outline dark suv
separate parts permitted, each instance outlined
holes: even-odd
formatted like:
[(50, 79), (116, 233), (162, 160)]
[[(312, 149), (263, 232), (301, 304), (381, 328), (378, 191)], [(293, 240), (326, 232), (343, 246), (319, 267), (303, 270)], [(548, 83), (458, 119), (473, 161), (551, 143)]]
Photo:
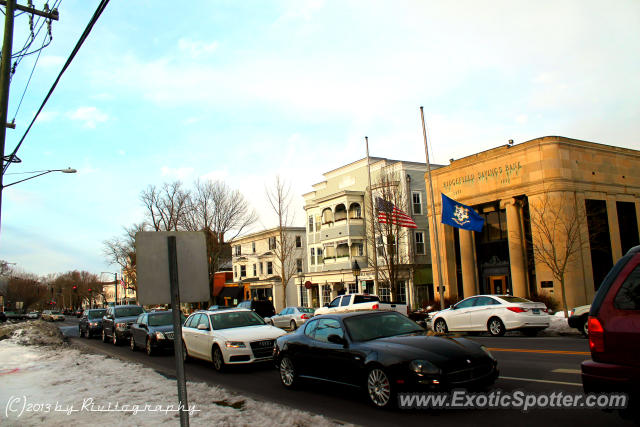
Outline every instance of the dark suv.
[(252, 310), (262, 317), (270, 317), (276, 314), (275, 309), (271, 301), (267, 300), (248, 300), (242, 302), (237, 305), (237, 308), (244, 308)]
[(108, 307), (102, 323), (102, 338), (103, 342), (107, 342), (110, 338), (114, 345), (118, 345), (124, 340), (128, 341), (130, 336), (130, 325), (134, 323), (138, 316), (144, 312), (144, 310), (141, 306), (133, 305), (120, 305)]
[(99, 335), (102, 330), (102, 323), (103, 317), (106, 313), (106, 309), (89, 309), (85, 310), (80, 319), (79, 324), (79, 333), (80, 337), (85, 337), (90, 338), (94, 335)]
[(624, 392), (629, 394), (630, 400), (627, 411), (622, 412), (622, 416), (640, 417), (640, 411), (637, 407), (640, 402), (640, 313), (640, 246), (636, 246), (618, 261), (605, 278), (598, 290), (590, 309), (588, 322), (589, 342), (592, 359), (583, 362), (581, 366), (583, 387), (586, 393), (613, 392)]

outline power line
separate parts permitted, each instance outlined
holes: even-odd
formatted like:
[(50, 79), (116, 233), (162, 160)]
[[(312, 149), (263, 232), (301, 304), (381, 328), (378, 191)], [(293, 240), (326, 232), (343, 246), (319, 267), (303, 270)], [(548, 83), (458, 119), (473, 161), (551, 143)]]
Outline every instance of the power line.
[(16, 155), (30, 130), (52, 94), (64, 73), (75, 57), (80, 48), (90, 33), (93, 27), (109, 2), (109, 0), (101, 0), (101, 1), (87, 26), (80, 37), (74, 48), (57, 77), (28, 127), (15, 148), (12, 153), (8, 156), (8, 160), (4, 166), (2, 173), (3, 175), (5, 173), (11, 163), (11, 161)]

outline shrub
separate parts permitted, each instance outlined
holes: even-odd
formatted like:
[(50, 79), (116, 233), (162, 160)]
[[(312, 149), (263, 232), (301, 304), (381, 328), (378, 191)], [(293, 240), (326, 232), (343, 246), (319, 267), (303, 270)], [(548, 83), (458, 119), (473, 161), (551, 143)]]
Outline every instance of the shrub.
[(531, 295), (529, 299), (532, 301), (544, 303), (547, 308), (550, 312), (556, 312), (560, 306), (557, 300), (550, 295), (546, 294), (536, 294)]

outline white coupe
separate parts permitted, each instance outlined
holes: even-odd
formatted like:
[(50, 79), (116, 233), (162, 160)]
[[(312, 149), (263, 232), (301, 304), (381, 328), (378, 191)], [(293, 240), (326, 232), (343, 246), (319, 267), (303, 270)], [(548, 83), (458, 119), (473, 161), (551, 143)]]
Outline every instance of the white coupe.
[(183, 351), (185, 358), (192, 357), (212, 361), (215, 369), (222, 372), (228, 364), (245, 364), (271, 360), (273, 356), (274, 339), (287, 333), (283, 330), (266, 324), (262, 318), (253, 311), (245, 309), (227, 309), (223, 310), (202, 311), (194, 313), (187, 319), (182, 327)]
[(434, 331), (440, 333), (459, 331), (486, 331), (495, 336), (502, 336), (507, 330), (519, 330), (530, 336), (534, 336), (540, 331), (548, 327), (550, 322), (547, 308), (543, 303), (533, 302), (523, 298), (506, 295), (477, 295), (465, 299), (445, 310), (432, 314), (431, 319)]

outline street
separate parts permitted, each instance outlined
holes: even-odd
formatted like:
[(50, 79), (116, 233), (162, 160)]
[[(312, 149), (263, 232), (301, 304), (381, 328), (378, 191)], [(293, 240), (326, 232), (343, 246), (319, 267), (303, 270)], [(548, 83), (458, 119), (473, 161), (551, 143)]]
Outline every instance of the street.
[[(441, 425), (474, 425), (478, 423), (477, 416), (481, 413), (483, 423), (506, 424), (517, 420), (519, 425), (536, 425), (547, 424), (552, 420), (554, 425), (632, 425), (615, 414), (593, 409), (557, 409), (531, 410), (525, 416), (521, 411), (492, 409), (480, 410), (405, 410), (385, 411), (377, 410), (368, 405), (361, 395), (350, 388), (314, 383), (309, 383), (295, 391), (286, 390), (280, 383), (278, 372), (269, 364), (259, 366), (237, 367), (224, 374), (217, 373), (209, 363), (202, 361), (189, 361), (185, 368), (188, 380), (206, 382), (256, 399), (275, 402), (306, 411), (323, 415), (341, 422), (372, 426), (404, 425), (437, 421)], [(580, 362), (589, 357), (588, 341), (580, 336), (546, 337), (528, 337), (512, 336), (496, 338), (481, 336), (469, 337), (488, 347), (499, 361), (500, 377), (493, 388), (505, 391), (524, 390), (528, 392), (555, 392), (581, 393)], [(132, 352), (128, 346), (115, 346), (103, 343), (98, 339), (78, 338), (77, 319), (68, 318), (58, 325), (71, 343), (92, 352), (104, 354), (127, 361), (141, 363), (169, 377), (176, 375), (173, 354), (169, 352), (158, 356), (150, 357), (141, 352)]]

